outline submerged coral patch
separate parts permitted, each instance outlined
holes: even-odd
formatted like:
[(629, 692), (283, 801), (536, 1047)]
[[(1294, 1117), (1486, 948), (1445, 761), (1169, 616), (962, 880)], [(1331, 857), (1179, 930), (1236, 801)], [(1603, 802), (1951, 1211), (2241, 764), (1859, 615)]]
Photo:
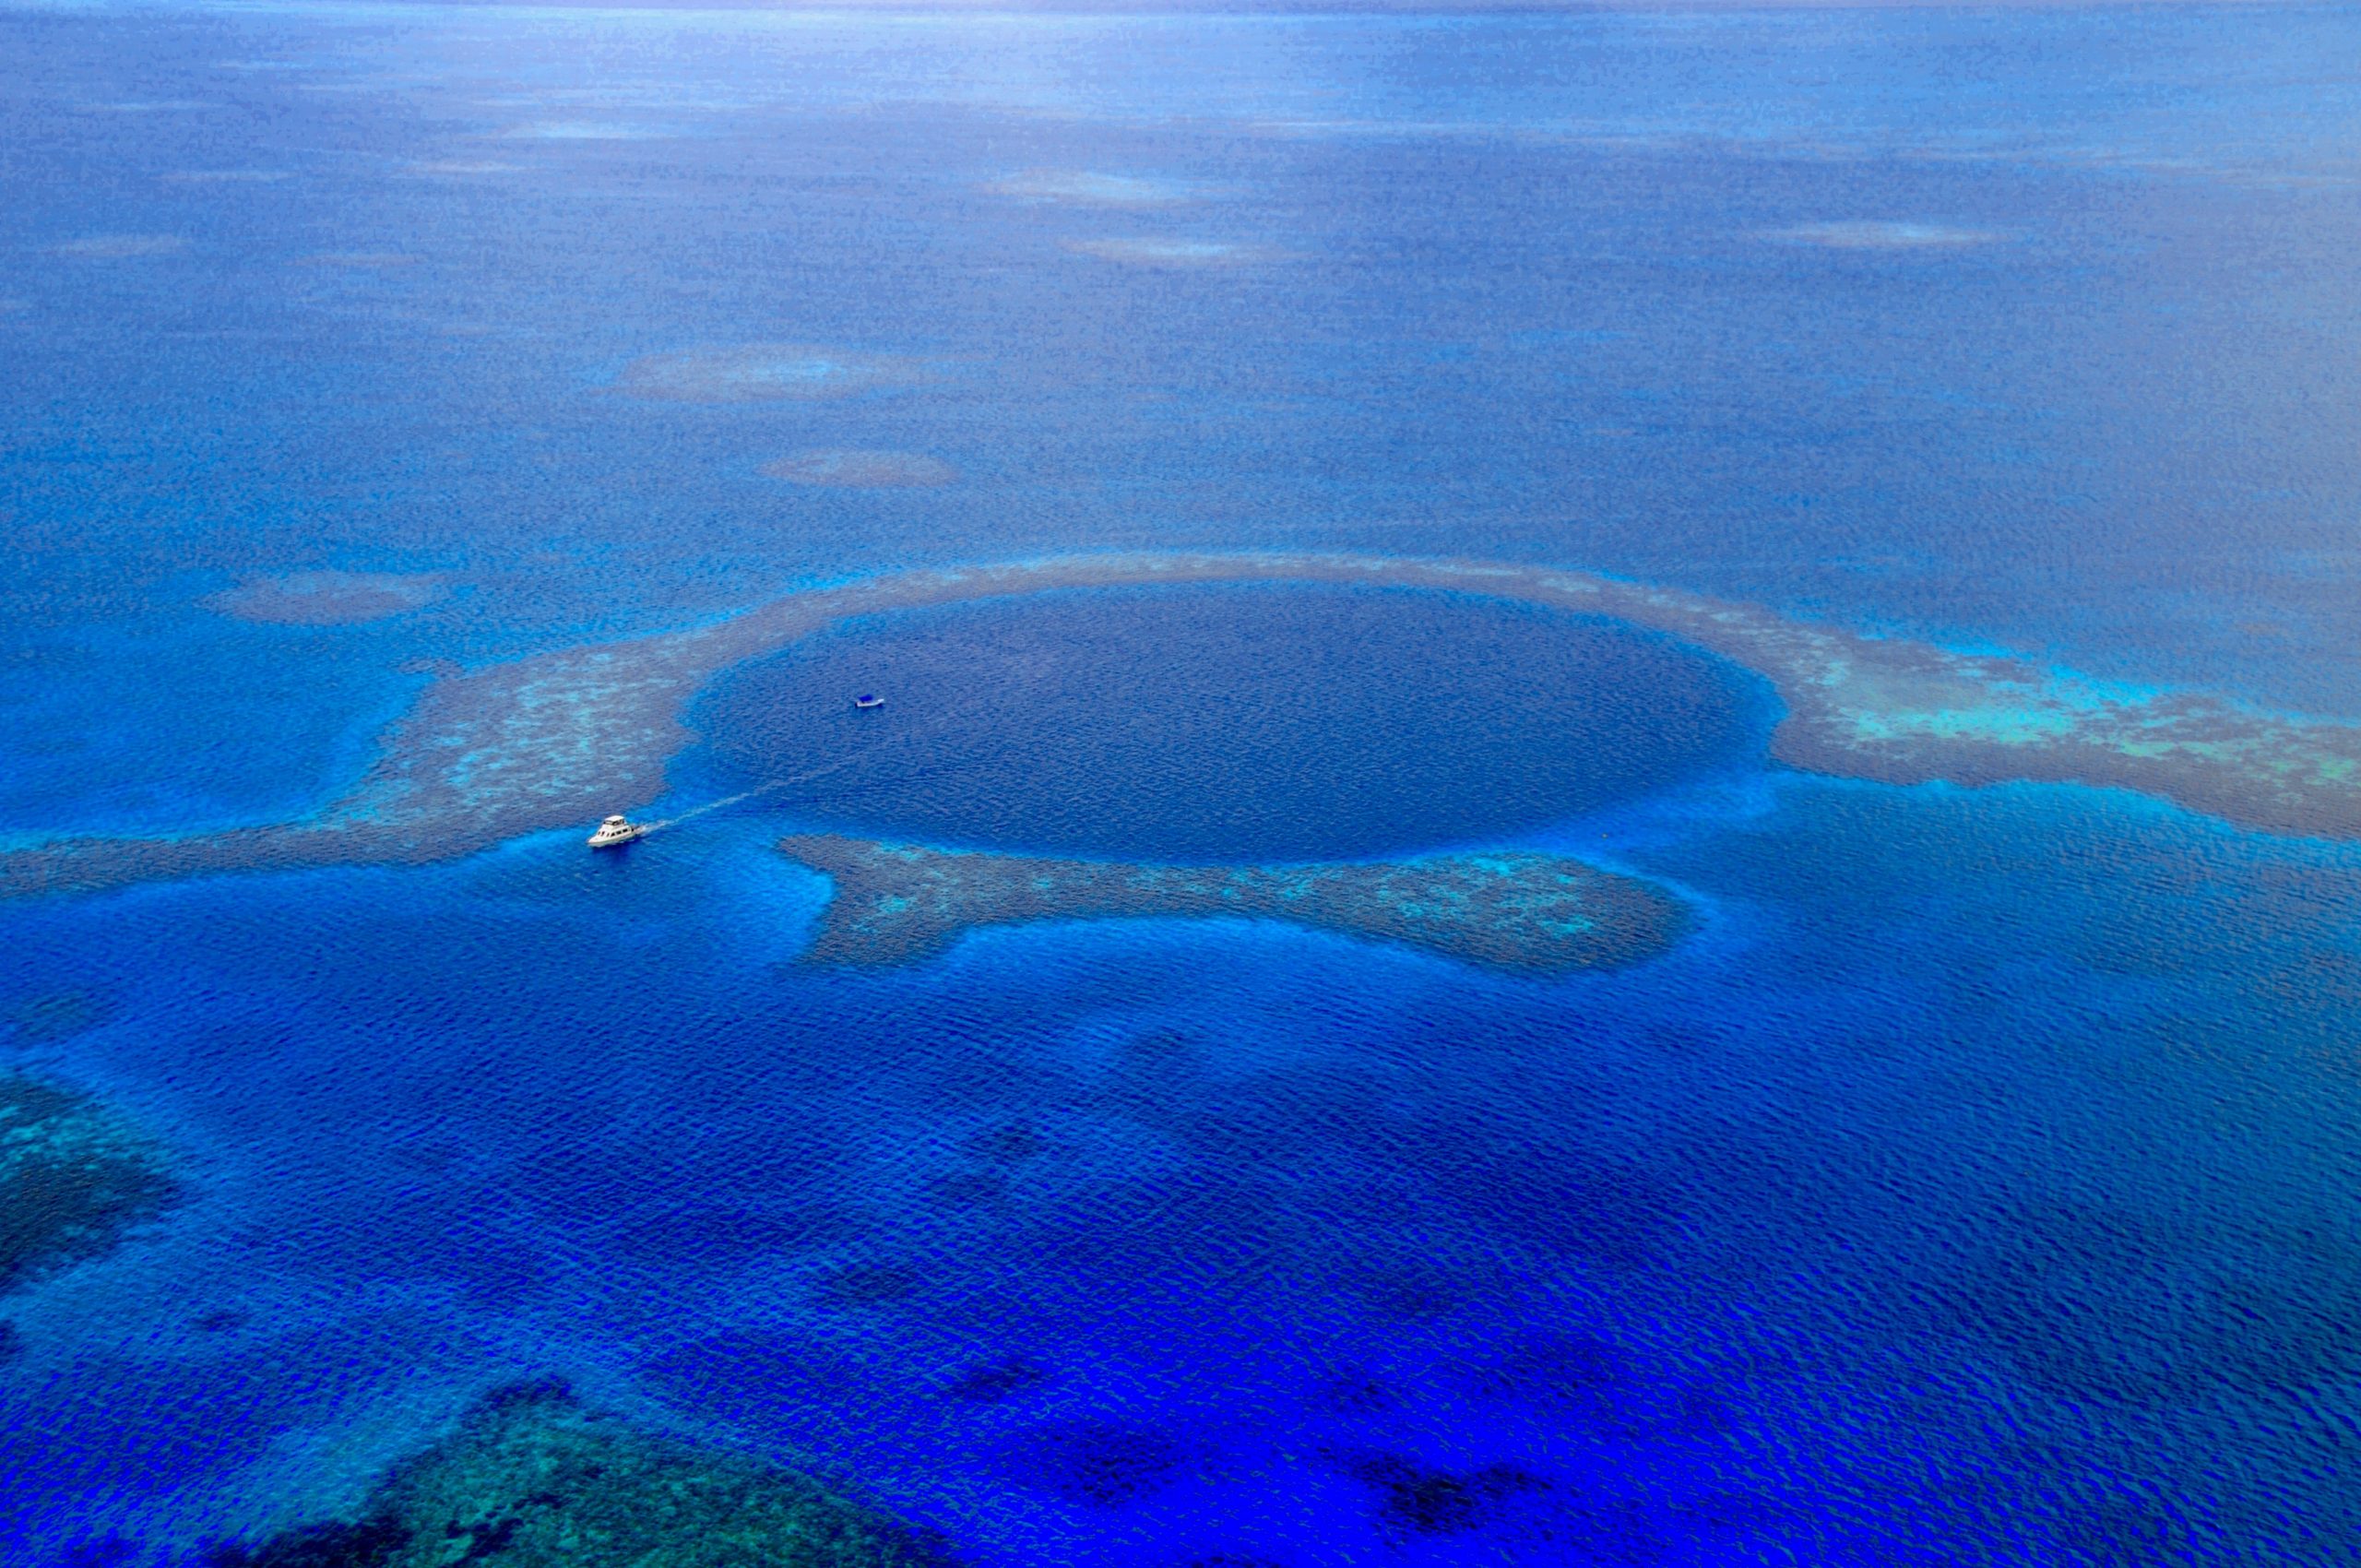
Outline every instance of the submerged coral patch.
[(445, 592), (445, 580), (440, 575), (316, 571), (250, 578), (206, 600), (208, 607), (236, 619), (281, 624), (328, 625), (365, 623), (408, 612), (431, 603)]
[(1522, 1494), (1548, 1490), (1546, 1483), (1515, 1465), (1493, 1464), (1462, 1473), (1427, 1466), (1402, 1455), (1374, 1453), (1347, 1461), (1346, 1471), (1376, 1493), (1380, 1521), (1394, 1532), (1420, 1536), (1460, 1535), (1492, 1524), (1501, 1503)]
[(159, 1150), (96, 1103), (64, 1088), (18, 1075), (0, 1075), (0, 1294), (20, 1288), (57, 1269), (105, 1254), (133, 1228), (152, 1220), (178, 1201), (180, 1190)]
[(650, 1255), (664, 1258), (670, 1265), (683, 1268), (699, 1264), (733, 1264), (750, 1258), (803, 1250), (858, 1238), (860, 1228), (850, 1218), (826, 1203), (789, 1203), (775, 1207), (753, 1208), (703, 1204), (635, 1218), (629, 1222), (635, 1245)]
[(641, 399), (714, 403), (829, 398), (915, 381), (919, 374), (917, 362), (901, 357), (860, 353), (802, 345), (757, 344), (721, 349), (704, 349), (646, 356), (628, 364), (615, 381), (615, 390)]
[(948, 1397), (972, 1403), (993, 1404), (1007, 1400), (1047, 1381), (1049, 1373), (1031, 1360), (1018, 1356), (967, 1368), (955, 1376), (944, 1390)]
[(105, 997), (90, 991), (77, 989), (33, 995), (0, 1010), (0, 1039), (29, 1045), (53, 1043), (70, 1039), (103, 1025), (114, 1016), (114, 1005)]
[(1549, 1331), (1529, 1331), (1503, 1348), (1479, 1375), (1477, 1385), (1486, 1394), (1544, 1408), (1575, 1408), (1597, 1417), (1610, 1410), (1616, 1396), (1629, 1387), (1637, 1368), (1632, 1358), (1613, 1345), (1584, 1335)]
[(979, 1134), (968, 1141), (969, 1149), (982, 1158), (1003, 1163), (1019, 1163), (1038, 1158), (1048, 1150), (1049, 1144), (1032, 1126), (1023, 1123), (1013, 1123), (995, 1127)]
[(907, 1300), (919, 1289), (924, 1278), (915, 1268), (895, 1264), (872, 1263), (849, 1265), (821, 1276), (813, 1287), (813, 1300), (819, 1304), (836, 1310), (854, 1310), (895, 1304)]
[(943, 461), (922, 454), (883, 450), (815, 450), (764, 465), (760, 471), (765, 476), (805, 486), (849, 488), (926, 488), (953, 484), (959, 477), (957, 470)]
[(259, 1541), (225, 1543), (209, 1553), (209, 1568), (442, 1568), (474, 1562), (576, 1568), (733, 1568), (737, 1564), (775, 1563), (811, 1568), (928, 1568), (952, 1561), (940, 1544), (920, 1531), (832, 1493), (806, 1478), (748, 1458), (659, 1435), (581, 1405), (560, 1386), (536, 1384), (497, 1395), (472, 1412), (450, 1437), (397, 1467), (372, 1492), (355, 1517), (311, 1523)]
[(1668, 1233), (1677, 1230), (1683, 1210), (1679, 1194), (1641, 1165), (1602, 1159), (1572, 1150), (1538, 1150), (1516, 1146), (1495, 1147), (1480, 1143), (1463, 1150), (1436, 1181), (1442, 1194), (1471, 1216), (1516, 1215), (1518, 1227), (1534, 1243), (1611, 1270), (1634, 1271), (1662, 1263), (1661, 1250)]
[(838, 1411), (873, 1396), (873, 1364), (801, 1326), (760, 1326), (727, 1329), (666, 1350), (645, 1363), (650, 1378), (702, 1411), (756, 1430), (791, 1432), (823, 1413)]
[(1065, 1502), (1100, 1507), (1117, 1507), (1176, 1480), (1188, 1457), (1180, 1441), (1164, 1432), (1144, 1430), (1107, 1420), (1087, 1419), (1052, 1423), (1026, 1431), (1015, 1468), (1022, 1482)]
[(829, 875), (836, 887), (806, 963), (903, 963), (943, 950), (969, 929), (1026, 921), (1157, 916), (1275, 920), (1421, 949), (1486, 968), (1544, 976), (1635, 963), (1667, 950), (1687, 927), (1684, 908), (1660, 888), (1558, 856), (1523, 852), (1281, 868), (1161, 866), (945, 851), (829, 836), (801, 836), (781, 841), (782, 852)]
[(2199, 1228), (2179, 1216), (2056, 1200), (2013, 1202), (1993, 1215), (1975, 1251), (1925, 1280), (1907, 1311), (1931, 1326), (1965, 1333), (2029, 1384), (2074, 1400), (2162, 1408), (2217, 1396), (2286, 1396), (2351, 1378), (2361, 1361), (2361, 1246), (2325, 1216), (2274, 1223), (2252, 1218)]

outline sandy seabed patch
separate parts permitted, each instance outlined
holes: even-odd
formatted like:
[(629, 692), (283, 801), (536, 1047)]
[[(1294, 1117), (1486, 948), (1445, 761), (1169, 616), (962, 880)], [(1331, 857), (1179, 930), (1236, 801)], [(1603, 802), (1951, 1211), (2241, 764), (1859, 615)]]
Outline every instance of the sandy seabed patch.
[(722, 349), (701, 349), (646, 356), (626, 365), (614, 383), (615, 391), (642, 399), (691, 402), (723, 402), (825, 398), (884, 386), (908, 385), (922, 378), (918, 362), (899, 356), (868, 354), (805, 345), (754, 344)]
[(377, 269), (395, 268), (415, 265), (419, 258), (406, 254), (386, 252), (324, 252), (303, 256), (297, 259), (297, 265), (308, 267), (355, 269)]
[(101, 233), (83, 236), (55, 246), (56, 255), (81, 259), (120, 259), (175, 254), (187, 248), (187, 240), (176, 235), (131, 233)]
[(1151, 238), (1114, 238), (1068, 242), (1066, 248), (1076, 253), (1129, 265), (1177, 267), (1196, 267), (1240, 265), (1274, 258), (1275, 254), (1261, 247), (1227, 242)]
[(512, 127), (502, 135), (511, 139), (553, 141), (634, 141), (663, 139), (678, 136), (680, 132), (665, 126), (621, 122), (575, 121), (534, 122)]
[(421, 608), (441, 597), (446, 585), (438, 574), (383, 574), (321, 571), (252, 577), (204, 601), (208, 608), (236, 619), (270, 624), (307, 625), (351, 624), (384, 619)]
[(491, 160), (435, 160), (417, 162), (409, 165), (406, 172), (417, 175), (461, 178), (509, 174), (528, 172), (528, 165)]
[(159, 176), (164, 182), (184, 184), (266, 184), (283, 182), (292, 177), (289, 172), (271, 170), (230, 169), (226, 170), (192, 170), (169, 172)]
[(992, 182), (984, 187), (989, 193), (1035, 201), (1107, 207), (1158, 207), (1192, 200), (1204, 193), (1202, 187), (1189, 182), (1086, 171), (1030, 170)]
[(1765, 239), (1843, 250), (1891, 250), (1899, 251), (1957, 248), (1996, 243), (2006, 236), (1988, 231), (1918, 222), (1878, 220), (1838, 220), (1798, 225), (1766, 232)]
[(759, 471), (765, 476), (805, 486), (841, 488), (929, 488), (947, 485), (959, 480), (958, 470), (939, 459), (923, 454), (886, 450), (820, 450), (806, 452), (764, 465)]

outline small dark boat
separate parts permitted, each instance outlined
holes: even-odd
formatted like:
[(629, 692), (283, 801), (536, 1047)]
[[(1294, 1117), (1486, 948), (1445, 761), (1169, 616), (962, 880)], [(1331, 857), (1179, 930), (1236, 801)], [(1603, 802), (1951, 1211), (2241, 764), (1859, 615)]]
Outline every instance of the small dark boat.
[(882, 695), (872, 693), (864, 693), (855, 696), (854, 703), (855, 708), (866, 710), (883, 707), (884, 700)]

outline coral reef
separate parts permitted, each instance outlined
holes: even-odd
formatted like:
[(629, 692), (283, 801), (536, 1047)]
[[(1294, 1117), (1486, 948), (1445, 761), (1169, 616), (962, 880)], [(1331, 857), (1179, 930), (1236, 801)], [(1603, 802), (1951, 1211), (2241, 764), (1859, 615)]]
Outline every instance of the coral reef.
[[(2066, 782), (2131, 789), (2263, 831), (2337, 838), (2361, 837), (2361, 725), (2284, 717), (2199, 692), (2117, 688), (2014, 659), (1968, 654), (1800, 624), (1754, 608), (1549, 567), (1346, 555), (1143, 553), (1069, 557), (1005, 565), (920, 570), (794, 593), (704, 627), (528, 658), (438, 680), (386, 736), (378, 762), (351, 792), (306, 822), (194, 837), (67, 839), (0, 853), (0, 896), (101, 888), (158, 878), (235, 870), (447, 859), (516, 837), (647, 804), (663, 792), (665, 763), (692, 740), (679, 716), (716, 671), (777, 648), (850, 615), (1057, 588), (1227, 581), (1303, 581), (1432, 588), (1493, 596), (1647, 625), (1720, 654), (1771, 679), (1787, 709), (1770, 742), (1774, 757), (1799, 768), (1889, 783)], [(682, 371), (680, 385), (709, 385)]]
[(308, 1524), (258, 1542), (218, 1545), (205, 1559), (209, 1568), (448, 1568), (487, 1562), (502, 1568), (887, 1568), (948, 1563), (943, 1547), (919, 1531), (832, 1494), (808, 1479), (745, 1457), (658, 1435), (582, 1406), (561, 1385), (543, 1384), (503, 1391), (469, 1415), (452, 1435), (397, 1469), (374, 1491), (358, 1518)]
[(1559, 857), (1527, 851), (1444, 856), (1402, 861), (1270, 868), (1145, 865), (934, 849), (825, 834), (783, 838), (781, 852), (832, 877), (836, 888), (804, 963), (898, 964), (941, 952), (971, 928), (1028, 921), (1154, 916), (1254, 918), (1282, 921), (1414, 947), (1484, 967), (1540, 976), (1630, 964), (1657, 955), (1677, 941), (1688, 920), (1678, 901), (1652, 885)]
[(0, 1075), (0, 1294), (6, 1294), (55, 1270), (107, 1253), (126, 1231), (160, 1215), (181, 1195), (160, 1152), (93, 1101), (65, 1089), (22, 1076)]

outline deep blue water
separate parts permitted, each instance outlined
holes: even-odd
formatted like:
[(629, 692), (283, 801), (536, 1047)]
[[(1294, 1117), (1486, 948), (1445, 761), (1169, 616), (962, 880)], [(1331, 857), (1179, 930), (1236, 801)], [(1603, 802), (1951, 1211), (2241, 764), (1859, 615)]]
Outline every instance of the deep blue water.
[[(777, 802), (819, 823), (925, 842), (1183, 862), (1256, 863), (1335, 860), (1492, 841), (1571, 821), (1737, 764), (1760, 764), (1769, 692), (1694, 649), (1621, 624), (1465, 596), (1267, 586), (1067, 592), (865, 618), (729, 673), (689, 717), (705, 747), (674, 771), (682, 789), (716, 797), (778, 783)], [(860, 693), (885, 698), (882, 709), (851, 708)]]
[[(794, 968), (827, 888), (767, 849), (813, 808), (748, 802), (595, 862), (563, 831), (448, 864), (238, 877), (0, 907), (0, 1006), (76, 992), (93, 1027), (64, 1039), (0, 1036), (0, 1061), (100, 1094), (182, 1155), (191, 1203), (112, 1255), (0, 1301), (24, 1348), (0, 1370), (0, 1558), (47, 1565), (107, 1538), (152, 1562), (343, 1506), (494, 1383), (548, 1373), (650, 1423), (773, 1454), (940, 1528), (978, 1563), (2129, 1563), (2351, 1562), (2361, 1443), (2361, 850), (2247, 833), (2118, 791), (1884, 788), (1790, 774), (1718, 742), (1548, 805), (1565, 736), (1504, 729), (1531, 790), (1411, 790), (1307, 826), (1355, 851), (1463, 836), (1566, 849), (1667, 882), (1698, 910), (1697, 930), (1655, 964), (1541, 985), (1279, 925), (1162, 921), (998, 930), (898, 971)], [(438, 660), (471, 664), (701, 622), (807, 582), (905, 566), (1110, 547), (1332, 548), (1565, 563), (1821, 619), (2330, 716), (2360, 717), (2361, 287), (2361, 13), (2342, 6), (1400, 18), (864, 18), (285, 6), (0, 11), (0, 507), (12, 548), (0, 592), (0, 836), (176, 831), (288, 819), (339, 793)], [(980, 626), (1062, 624), (1115, 681), (1127, 626), (1170, 650), (1204, 601), (1079, 595), (867, 627), (717, 687), (709, 706), (811, 669), (939, 670)], [(635, 358), (773, 341), (908, 359), (910, 374), (830, 400), (657, 401), (615, 390)], [(1442, 609), (1325, 612), (1352, 669), (1289, 720), (1335, 736), (1375, 707), (1406, 720), (1372, 754), (1415, 759), (1465, 646), (1415, 660), (1387, 639)], [(323, 571), (439, 575), (422, 608), (366, 624), (265, 624), (212, 607), (247, 576)], [(962, 830), (905, 793), (897, 829), (1129, 853), (1210, 843), (1172, 802), (1127, 821)], [(829, 451), (920, 453), (958, 481), (879, 490), (787, 483), (763, 466)], [(1530, 647), (1518, 612), (1488, 633), (1535, 660), (1608, 656), (1649, 671), (1644, 714), (1703, 666), (1631, 637)], [(1384, 1479), (1500, 1467), (1525, 1478), (1463, 1518), (1407, 1517)], [(720, 793), (727, 756), (684, 756), (667, 812)], [(985, 799), (980, 723), (933, 731)], [(1175, 709), (1242, 685), (1209, 660)]]

